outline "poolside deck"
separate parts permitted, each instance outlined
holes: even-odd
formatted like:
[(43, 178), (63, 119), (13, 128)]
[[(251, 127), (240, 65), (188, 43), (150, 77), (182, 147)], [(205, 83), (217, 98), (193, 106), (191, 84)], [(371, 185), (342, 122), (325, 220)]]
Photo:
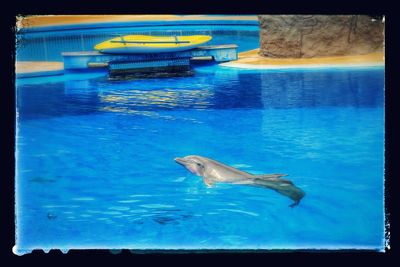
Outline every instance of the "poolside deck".
[(220, 64), (223, 66), (239, 68), (262, 69), (275, 69), (298, 68), (308, 68), (331, 67), (343, 67), (366, 66), (379, 66), (384, 65), (384, 53), (380, 52), (372, 53), (364, 55), (344, 56), (311, 58), (271, 58), (263, 57), (258, 54), (259, 49), (239, 53), (238, 60)]
[(46, 16), (35, 16), (19, 17), (17, 24), (19, 28), (27, 28), (47, 26), (70, 25), (75, 24), (94, 23), (117, 22), (142, 21), (175, 21), (198, 20), (210, 20), (211, 18), (214, 20), (245, 20), (258, 21), (257, 15), (248, 15), (226, 16), (219, 16), (199, 15), (59, 15), (55, 16), (50, 15)]
[(17, 61), (15, 65), (15, 70), (16, 76), (20, 78), (23, 77), (34, 77), (43, 76), (60, 75), (64, 73), (64, 66), (63, 62), (58, 62), (36, 61)]

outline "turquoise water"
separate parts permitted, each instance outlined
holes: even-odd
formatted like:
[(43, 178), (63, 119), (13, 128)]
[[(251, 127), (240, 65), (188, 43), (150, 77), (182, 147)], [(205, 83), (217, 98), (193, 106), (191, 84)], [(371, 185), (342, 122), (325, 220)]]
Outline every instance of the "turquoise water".
[[(76, 74), (55, 77), (17, 80), (18, 127), (17, 136), (17, 246), (19, 250), (58, 248), (223, 248), (370, 248), (380, 250), (384, 248), (383, 172), (384, 158), (384, 68), (335, 70), (247, 71), (214, 66), (198, 66), (194, 77), (187, 77), (124, 81), (109, 81), (104, 73)], [(287, 173), (289, 179), (307, 193), (299, 206), (290, 209), (291, 200), (271, 190), (222, 183), (208, 189), (201, 180), (174, 162), (174, 158), (192, 154), (209, 157), (251, 173)]]

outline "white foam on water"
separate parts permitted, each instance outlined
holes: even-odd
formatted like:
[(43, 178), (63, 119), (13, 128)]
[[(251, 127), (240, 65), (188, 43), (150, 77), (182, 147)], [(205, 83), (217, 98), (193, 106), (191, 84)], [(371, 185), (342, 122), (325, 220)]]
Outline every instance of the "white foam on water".
[(111, 206), (113, 207), (109, 207), (108, 209), (113, 210), (122, 211), (126, 211), (130, 209), (129, 207), (121, 206)]
[(73, 198), (70, 200), (79, 201), (91, 201), (95, 200), (95, 198), (89, 197), (76, 197), (78, 198)]
[(102, 214), (111, 215), (121, 215), (122, 213), (118, 211), (105, 211), (107, 212), (102, 212)]
[(134, 199), (130, 200), (124, 200), (116, 201), (119, 203), (132, 203), (139, 202), (142, 200), (137, 200)]
[(187, 198), (183, 200), (186, 201), (190, 201), (188, 202), (197, 201), (200, 199)]
[(128, 212), (133, 213), (144, 213), (148, 211), (145, 209), (133, 209), (135, 210), (131, 210)]
[(118, 217), (131, 217), (134, 215), (128, 214), (123, 214)]
[(95, 219), (98, 219), (96, 220), (104, 221), (109, 220), (109, 218), (100, 217)]
[(70, 211), (64, 211), (61, 213), (68, 214), (74, 214), (74, 212)]
[(69, 221), (76, 222), (88, 222), (88, 220), (84, 219), (74, 219)]
[(50, 209), (55, 208), (69, 208), (72, 206), (68, 205), (42, 205), (42, 208)]
[(244, 211), (240, 210), (228, 209), (217, 209), (220, 211), (228, 211), (232, 212), (245, 214), (257, 217), (258, 215), (259, 217), (259, 214), (251, 212)]
[(160, 204), (144, 204), (139, 206), (142, 206), (140, 207), (149, 208), (156, 208), (154, 209), (161, 208), (171, 208), (176, 207), (172, 205)]
[(149, 197), (158, 196), (156, 195), (152, 195), (138, 194), (132, 194), (134, 195), (129, 195), (129, 197), (134, 197), (132, 198), (139, 197)]
[(176, 182), (181, 182), (185, 180), (186, 180), (187, 177), (179, 177), (171, 181)]
[(94, 210), (87, 210), (88, 213), (98, 214), (103, 212), (102, 211)]

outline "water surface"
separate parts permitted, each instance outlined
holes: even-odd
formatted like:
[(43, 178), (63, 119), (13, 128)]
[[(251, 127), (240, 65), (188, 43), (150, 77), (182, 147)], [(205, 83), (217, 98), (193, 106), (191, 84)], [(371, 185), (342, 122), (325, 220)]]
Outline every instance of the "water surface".
[[(215, 66), (197, 67), (194, 77), (109, 81), (105, 74), (68, 75), (43, 79), (23, 79), (17, 81), (18, 128), (17, 133), (17, 245), (18, 249), (49, 248), (237, 248), (369, 248), (382, 250), (384, 239), (383, 185), (384, 95), (384, 69), (378, 68), (344, 70), (282, 71), (255, 71), (237, 70)], [(288, 208), (291, 200), (271, 190), (220, 183), (212, 188), (206, 187), (199, 177), (194, 176), (174, 162), (172, 158), (192, 154), (206, 156), (251, 173), (287, 173), (289, 179), (307, 193), (297, 208)]]

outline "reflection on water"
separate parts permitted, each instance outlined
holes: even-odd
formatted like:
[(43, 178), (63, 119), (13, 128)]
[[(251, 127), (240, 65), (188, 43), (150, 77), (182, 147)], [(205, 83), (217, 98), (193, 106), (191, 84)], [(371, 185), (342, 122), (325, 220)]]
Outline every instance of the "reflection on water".
[(153, 109), (164, 109), (185, 108), (196, 108), (200, 109), (208, 107), (210, 99), (212, 99), (212, 92), (208, 90), (194, 89), (175, 90), (167, 88), (163, 90), (142, 91), (144, 90), (126, 90), (122, 92), (117, 90), (108, 92), (105, 94), (100, 96), (100, 101), (105, 104), (110, 104), (114, 107), (123, 106), (134, 107), (138, 109), (148, 108)]
[(35, 85), (22, 85), (17, 87), (18, 99), (18, 108), (21, 119), (54, 116), (79, 115), (100, 112), (108, 112), (137, 113), (148, 115), (161, 110), (198, 109), (223, 109), (248, 108), (253, 109), (276, 108), (293, 108), (333, 106), (373, 107), (383, 105), (383, 75), (374, 75), (374, 72), (381, 73), (382, 69), (370, 70), (339, 71), (259, 72), (242, 72), (235, 70), (226, 71), (215, 66), (211, 67), (212, 73), (198, 71), (194, 77), (185, 77), (158, 79), (147, 79), (128, 81), (109, 81), (105, 77), (88, 80), (68, 80), (64, 82)]
[(180, 67), (173, 68), (156, 68), (152, 70), (147, 69), (147, 70), (141, 72), (136, 69), (127, 69), (121, 70), (109, 71), (109, 81), (121, 81), (141, 79), (158, 78), (184, 77), (190, 77), (194, 75), (194, 71), (187, 66), (187, 67), (178, 68)]

